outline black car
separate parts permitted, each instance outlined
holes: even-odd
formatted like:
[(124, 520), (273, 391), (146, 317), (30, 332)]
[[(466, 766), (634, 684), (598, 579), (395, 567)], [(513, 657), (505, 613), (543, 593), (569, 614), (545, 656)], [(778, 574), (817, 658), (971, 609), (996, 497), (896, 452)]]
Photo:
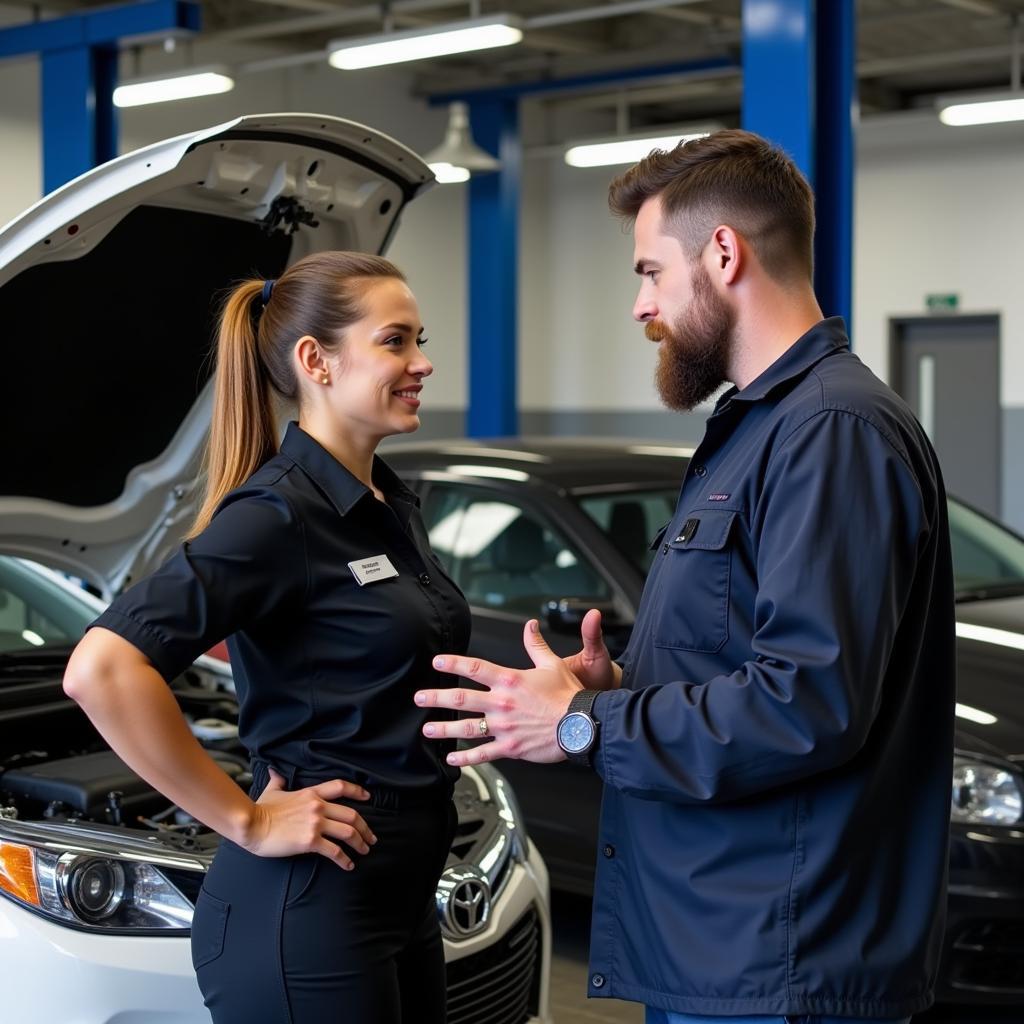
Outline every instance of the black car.
[[(529, 666), (521, 641), (523, 620), (539, 615), (550, 645), (562, 656), (577, 651), (581, 616), (590, 607), (602, 608), (607, 642), (614, 658), (625, 647), (653, 553), (648, 543), (672, 516), (690, 450), (655, 444), (553, 440), (398, 444), (387, 451), (388, 460), (419, 493), (433, 548), (468, 598), (474, 612), (472, 654), (503, 664)], [(959, 694), (953, 786), (949, 913), (941, 995), (942, 1001), (1016, 1003), (1024, 997), (1024, 650), (1024, 538), (952, 498), (949, 507), (956, 578)], [(596, 773), (570, 765), (544, 766), (500, 761), (519, 798), (531, 836), (543, 852), (554, 887), (588, 894), (592, 888), (601, 783)]]

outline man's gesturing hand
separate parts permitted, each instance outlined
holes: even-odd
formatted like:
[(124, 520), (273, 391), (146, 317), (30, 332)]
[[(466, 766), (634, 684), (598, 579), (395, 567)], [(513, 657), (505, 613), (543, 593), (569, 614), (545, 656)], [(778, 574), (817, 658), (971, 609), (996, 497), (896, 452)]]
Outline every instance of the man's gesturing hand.
[(581, 628), (582, 649), (574, 655), (563, 659), (564, 663), (587, 689), (604, 690), (619, 688), (621, 680), (621, 668), (612, 661), (603, 638), (601, 612), (597, 609), (590, 609), (583, 618)]
[(491, 742), (449, 753), (448, 764), (463, 766), (509, 757), (541, 763), (555, 762), (566, 758), (556, 742), (556, 728), (573, 695), (583, 687), (561, 658), (551, 651), (541, 634), (536, 620), (530, 620), (524, 626), (524, 647), (536, 667), (528, 670), (511, 669), (476, 659), (452, 655), (440, 655), (434, 659), (434, 667), (440, 671), (470, 679), (487, 687), (486, 691), (457, 688), (417, 691), (414, 700), (422, 707), (441, 707), (482, 713), (487, 726), (486, 733), (481, 732), (479, 717), (450, 722), (427, 722), (422, 729), (428, 737), (474, 739), (485, 735), (493, 738)]

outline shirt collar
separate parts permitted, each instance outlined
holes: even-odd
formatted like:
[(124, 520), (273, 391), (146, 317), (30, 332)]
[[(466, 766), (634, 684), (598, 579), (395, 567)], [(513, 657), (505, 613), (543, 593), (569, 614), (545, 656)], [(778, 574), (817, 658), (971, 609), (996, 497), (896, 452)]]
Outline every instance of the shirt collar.
[(716, 404), (716, 412), (731, 400), (753, 402), (761, 400), (777, 387), (805, 374), (809, 369), (824, 358), (840, 351), (849, 349), (850, 345), (843, 317), (831, 317), (818, 322), (792, 345), (774, 362), (742, 390), (733, 387), (724, 392)]
[[(342, 516), (346, 515), (358, 501), (372, 493), (368, 487), (360, 481), (325, 448), (295, 422), (290, 421), (279, 451), (300, 467), (326, 495)], [(416, 495), (406, 487), (395, 473), (380, 457), (375, 455), (372, 470), (372, 479), (390, 505), (393, 498), (402, 503), (418, 506), (419, 501)]]

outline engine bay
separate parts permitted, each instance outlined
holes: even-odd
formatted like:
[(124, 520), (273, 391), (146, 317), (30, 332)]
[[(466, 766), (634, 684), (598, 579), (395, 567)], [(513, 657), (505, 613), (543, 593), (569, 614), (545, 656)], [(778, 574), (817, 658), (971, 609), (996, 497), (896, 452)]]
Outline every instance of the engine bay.
[[(63, 658), (49, 658), (37, 665), (26, 659), (16, 666), (6, 666), (0, 681), (0, 816), (26, 821), (86, 822), (175, 836), (175, 846), (187, 845), (190, 838), (199, 844), (209, 830), (181, 808), (171, 804), (113, 753), (78, 706), (62, 692)], [(238, 739), (237, 701), (225, 682), (227, 677), (195, 665), (171, 683), (171, 688), (194, 735), (228, 775), (247, 791), (251, 781), (247, 754)]]

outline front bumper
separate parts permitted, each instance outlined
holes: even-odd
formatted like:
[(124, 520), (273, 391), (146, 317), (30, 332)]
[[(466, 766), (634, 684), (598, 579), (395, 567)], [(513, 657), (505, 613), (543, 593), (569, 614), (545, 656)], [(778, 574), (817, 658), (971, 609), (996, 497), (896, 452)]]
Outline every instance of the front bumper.
[(528, 861), (516, 864), (494, 907), (487, 927), (479, 934), (458, 942), (444, 939), (448, 989), (448, 1024), (553, 1024), (549, 1008), (551, 929), (548, 872), (536, 848), (531, 842)]
[[(110, 936), (64, 927), (0, 897), (0, 1015), (4, 1021), (88, 1024), (211, 1024), (192, 969), (189, 938), (180, 936)], [(516, 864), (493, 909), (487, 929), (460, 943), (445, 942), (451, 1003), (460, 1016), (451, 1015), (449, 1024), (552, 1024), (548, 1008), (551, 937), (547, 870), (534, 848), (526, 864)]]
[(970, 1003), (976, 1005), (1020, 1005), (1024, 998), (1024, 831), (1003, 828), (954, 826), (951, 838), (950, 879), (947, 920), (937, 999), (945, 1003)]
[(192, 969), (189, 938), (178, 936), (109, 936), (63, 927), (2, 898), (0, 902), (0, 954), (3, 1018), (11, 1021), (88, 1024), (211, 1024)]

